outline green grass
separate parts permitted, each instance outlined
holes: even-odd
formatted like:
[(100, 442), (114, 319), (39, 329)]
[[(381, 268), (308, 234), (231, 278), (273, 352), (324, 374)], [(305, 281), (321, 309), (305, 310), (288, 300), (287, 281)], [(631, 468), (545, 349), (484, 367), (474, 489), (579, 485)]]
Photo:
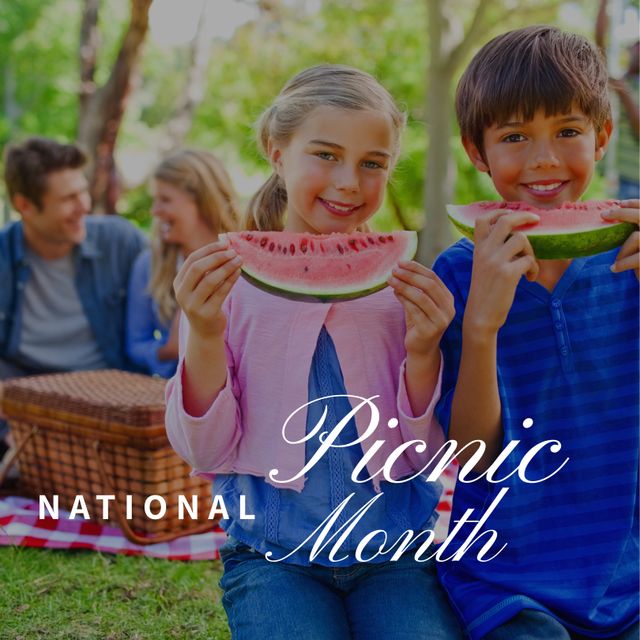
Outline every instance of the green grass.
[(181, 562), (80, 551), (62, 551), (2, 546), (0, 550), (0, 640), (72, 639), (77, 640), (152, 640), (187, 639), (230, 640), (225, 614), (220, 602), (221, 592), (217, 585), (222, 570), (219, 562)]

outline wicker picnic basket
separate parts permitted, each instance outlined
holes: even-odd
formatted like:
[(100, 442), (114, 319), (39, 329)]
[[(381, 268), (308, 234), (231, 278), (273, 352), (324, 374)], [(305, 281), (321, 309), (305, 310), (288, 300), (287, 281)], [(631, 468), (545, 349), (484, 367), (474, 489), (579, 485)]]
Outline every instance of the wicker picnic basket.
[[(15, 442), (13, 460), (19, 460), (20, 485), (27, 493), (51, 497), (58, 494), (60, 508), (70, 510), (77, 495), (82, 494), (92, 520), (101, 521), (103, 503), (96, 500), (96, 495), (115, 495), (116, 499), (109, 504), (110, 519), (120, 526), (127, 538), (139, 544), (150, 544), (212, 529), (213, 525), (207, 518), (211, 501), (211, 484), (203, 478), (189, 477), (190, 467), (171, 450), (164, 428), (164, 380), (114, 370), (45, 375), (10, 380), (5, 383), (2, 407)], [(163, 496), (167, 507), (165, 516), (154, 521), (144, 514), (144, 500), (153, 495)], [(198, 496), (198, 520), (192, 520), (186, 511), (182, 520), (178, 520), (178, 495), (184, 495), (190, 504), (194, 495)], [(126, 495), (132, 495), (131, 519), (126, 518)], [(159, 510), (158, 501), (149, 506), (154, 514)]]

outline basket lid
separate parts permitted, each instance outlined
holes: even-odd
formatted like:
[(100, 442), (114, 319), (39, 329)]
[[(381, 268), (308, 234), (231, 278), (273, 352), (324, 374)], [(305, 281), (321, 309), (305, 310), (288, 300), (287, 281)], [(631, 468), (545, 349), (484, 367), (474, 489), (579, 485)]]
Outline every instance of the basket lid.
[(164, 391), (166, 380), (117, 370), (99, 370), (32, 376), (7, 380), (4, 384), (3, 409), (10, 419), (19, 411), (20, 416), (28, 416), (31, 410), (38, 413), (40, 408), (45, 407), (50, 411), (93, 418), (101, 422), (110, 422), (133, 426), (143, 426), (164, 424)]

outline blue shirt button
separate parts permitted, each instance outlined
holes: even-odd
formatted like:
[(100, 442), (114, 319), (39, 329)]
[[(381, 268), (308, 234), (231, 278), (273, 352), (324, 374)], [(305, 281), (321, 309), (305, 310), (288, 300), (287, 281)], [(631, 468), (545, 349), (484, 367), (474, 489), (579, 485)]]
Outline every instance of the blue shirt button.
[(559, 299), (555, 298), (553, 298), (551, 303), (553, 307), (558, 308), (561, 306), (561, 302)]
[(560, 350), (561, 355), (563, 356), (567, 356), (568, 354), (568, 348), (566, 347), (562, 347)]
[(556, 322), (555, 325), (554, 325), (557, 330), (561, 330), (563, 328), (563, 324), (560, 322)]

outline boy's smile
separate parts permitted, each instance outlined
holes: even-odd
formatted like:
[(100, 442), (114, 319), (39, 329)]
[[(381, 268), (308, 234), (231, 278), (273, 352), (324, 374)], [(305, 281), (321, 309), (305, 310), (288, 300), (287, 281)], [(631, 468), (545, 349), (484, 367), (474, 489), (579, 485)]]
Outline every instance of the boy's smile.
[(604, 155), (611, 130), (611, 123), (607, 121), (600, 132), (596, 133), (593, 123), (575, 106), (568, 114), (545, 115), (544, 110), (537, 110), (532, 119), (526, 122), (516, 116), (509, 122), (494, 124), (484, 130), (484, 155), (469, 141), (463, 142), (470, 158), (478, 169), (489, 173), (496, 189), (505, 201), (521, 201), (543, 208), (553, 208), (565, 202), (578, 200), (586, 190), (592, 177), (596, 161)]
[(351, 110), (322, 106), (315, 109), (309, 114), (289, 141), (284, 144), (272, 143), (270, 149), (271, 162), (285, 184), (287, 193), (287, 217), (285, 230), (296, 232), (327, 233), (337, 232), (350, 233), (369, 219), (382, 203), (393, 156), (394, 136), (389, 118), (384, 114), (369, 110)]

